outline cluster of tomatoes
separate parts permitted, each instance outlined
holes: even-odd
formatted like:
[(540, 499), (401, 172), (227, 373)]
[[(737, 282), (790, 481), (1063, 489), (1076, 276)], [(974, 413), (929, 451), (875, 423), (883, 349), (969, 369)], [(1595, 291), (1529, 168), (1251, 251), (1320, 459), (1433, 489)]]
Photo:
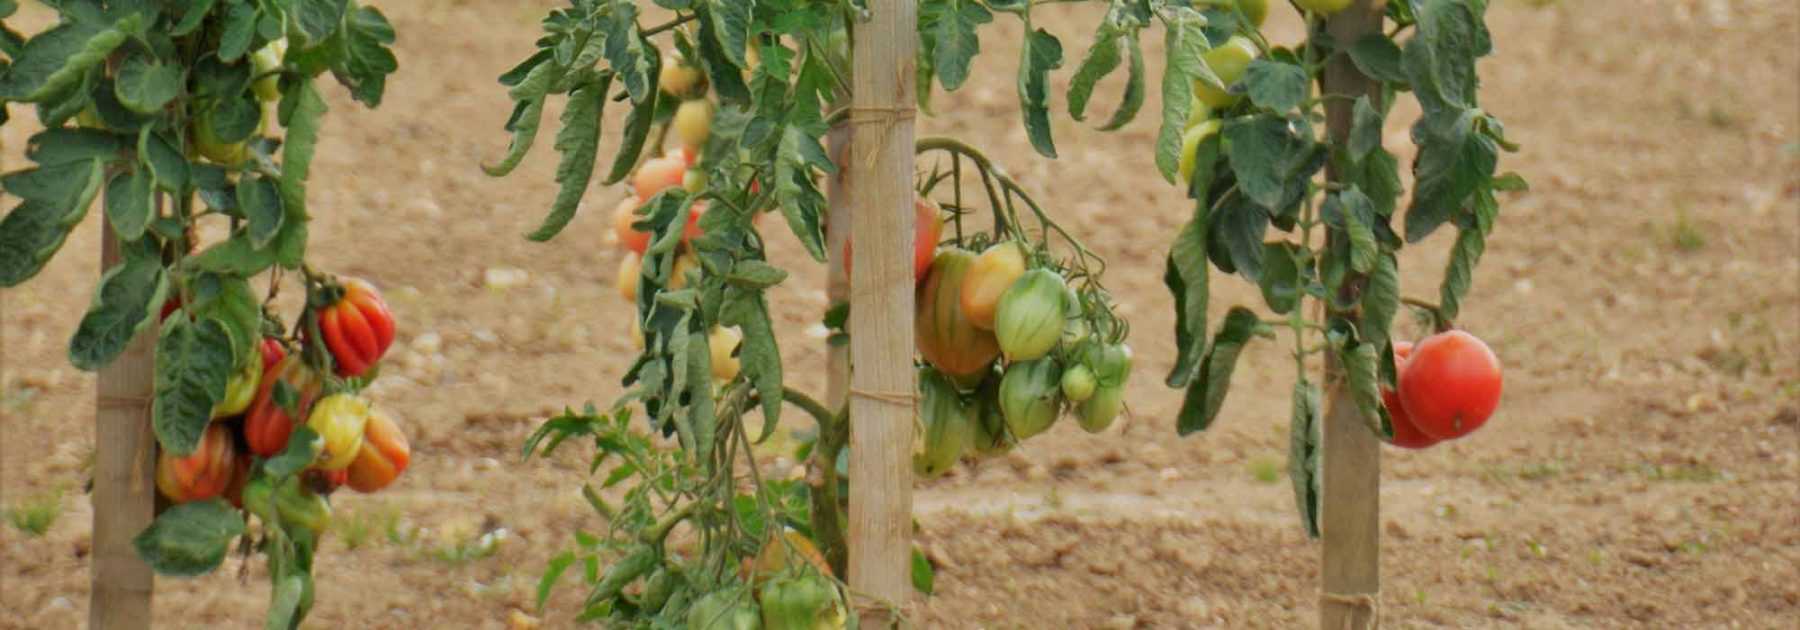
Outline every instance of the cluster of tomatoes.
[[(696, 166), (710, 133), (714, 106), (705, 96), (704, 76), (699, 69), (672, 57), (664, 60), (659, 81), (660, 88), (671, 96), (684, 99), (669, 122), (668, 131), (676, 143), (663, 156), (650, 158), (639, 165), (631, 180), (631, 193), (618, 203), (613, 214), (611, 240), (624, 250), (618, 266), (616, 284), (619, 294), (629, 302), (636, 302), (644, 255), (650, 244), (651, 234), (636, 227), (638, 209), (656, 195), (671, 188), (681, 187), (693, 194), (705, 190), (706, 174)], [(741, 369), (737, 353), (743, 334), (737, 327), (715, 327), (709, 334), (712, 376), (721, 381), (735, 378)], [(702, 233), (698, 222), (709, 204), (704, 199), (691, 205), (668, 288), (674, 290), (686, 287), (688, 271), (699, 265), (690, 242)], [(645, 342), (641, 325), (634, 316), (630, 321), (630, 337), (641, 351)]]
[(1394, 445), (1412, 449), (1420, 449), (1467, 435), (1483, 426), (1498, 406), (1502, 390), (1501, 365), (1492, 350), (1478, 338), (1459, 329), (1431, 335), (1417, 344), (1400, 342), (1393, 345), (1398, 377), (1397, 389), (1384, 389), (1381, 394), (1392, 419)]
[(1093, 329), (1091, 309), (1105, 309), (1103, 293), (1085, 302), (1060, 270), (1050, 265), (1032, 265), (1048, 258), (1022, 240), (1002, 239), (977, 253), (958, 244), (937, 246), (943, 218), (938, 205), (922, 198), (917, 203), (915, 342), (924, 363), (919, 369), (918, 431), (913, 462), (916, 475), (928, 478), (942, 474), (966, 454), (991, 455), (1005, 452), (1018, 442), (1044, 432), (1068, 411), (1088, 433), (1108, 429), (1123, 409), (1125, 384), (1131, 370), (1132, 351), (1122, 340)]
[[(301, 321), (316, 323), (316, 347), (322, 347), (334, 368), (333, 387), (344, 390), (326, 393), (327, 379), (281, 338), (263, 337), (256, 357), (246, 362), (229, 378), (224, 398), (217, 403), (197, 450), (185, 457), (161, 452), (156, 467), (156, 485), (165, 498), (174, 503), (223, 498), (263, 519), (279, 518), (283, 524), (320, 532), (329, 522), (330, 506), (324, 497), (344, 485), (364, 494), (378, 491), (392, 484), (410, 463), (410, 445), (393, 418), (347, 386), (352, 383), (365, 385), (376, 376), (378, 362), (394, 341), (395, 325), (392, 313), (376, 289), (364, 281), (353, 279), (323, 289), (333, 298)], [(315, 458), (300, 475), (289, 476), (279, 486), (253, 471), (252, 458), (270, 459), (289, 451), (294, 435), (308, 435)], [(180, 309), (180, 300), (172, 300), (163, 308), (164, 319)], [(301, 343), (314, 343), (310, 330), (300, 335)]]

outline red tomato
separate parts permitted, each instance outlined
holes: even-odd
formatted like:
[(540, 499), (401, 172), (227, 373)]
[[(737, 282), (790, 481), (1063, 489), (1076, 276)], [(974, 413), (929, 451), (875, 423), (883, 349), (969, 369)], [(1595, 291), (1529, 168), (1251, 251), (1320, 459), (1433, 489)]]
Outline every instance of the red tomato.
[[(285, 358), (264, 373), (257, 395), (244, 417), (244, 434), (251, 451), (261, 457), (273, 457), (285, 449), (296, 424), (296, 418), (305, 418), (313, 400), (317, 396), (321, 385), (317, 376), (297, 355)], [(283, 382), (299, 396), (292, 413), (275, 399), (274, 390), (276, 382)]]
[(271, 337), (265, 337), (259, 347), (262, 358), (262, 367), (265, 373), (286, 357), (286, 350), (279, 340)]
[[(1383, 387), (1381, 391), (1383, 401), (1390, 414), (1394, 433), (1391, 444), (1410, 449), (1422, 449), (1436, 444), (1439, 440), (1428, 435), (1421, 431), (1408, 415), (1395, 390)], [(1413, 343), (1401, 341), (1394, 344), (1394, 351), (1397, 372), (1404, 369), (1407, 358), (1413, 347)]]
[(179, 293), (171, 293), (161, 308), (159, 316), (159, 321), (166, 321), (167, 317), (182, 306), (182, 301)]
[(1481, 340), (1464, 331), (1454, 330), (1429, 337), (1417, 344), (1399, 378), (1399, 397), (1407, 414), (1422, 432), (1440, 440), (1456, 439), (1480, 428), (1497, 408), (1502, 391), (1501, 365), (1492, 350)]
[(319, 327), (336, 363), (336, 371), (339, 376), (351, 377), (363, 374), (380, 359), (393, 342), (396, 327), (392, 314), (376, 289), (363, 280), (351, 278), (344, 282), (344, 295), (338, 302), (319, 312)]
[(681, 186), (688, 166), (682, 158), (662, 157), (648, 160), (642, 164), (633, 179), (633, 190), (639, 201), (646, 201), (666, 189)]
[[(913, 263), (915, 282), (922, 280), (935, 258), (943, 224), (940, 208), (936, 203), (928, 199), (915, 198), (915, 250)], [(850, 275), (852, 267), (852, 242), (846, 238), (843, 258), (846, 275)]]
[(634, 197), (627, 197), (620, 202), (615, 209), (613, 217), (613, 226), (615, 237), (621, 246), (635, 253), (642, 255), (648, 246), (651, 235), (647, 232), (639, 231), (633, 228), (632, 224), (637, 220), (636, 210), (640, 204), (639, 200)]
[(175, 456), (165, 451), (158, 456), (155, 479), (157, 487), (167, 498), (176, 503), (210, 499), (223, 495), (237, 473), (239, 457), (229, 428), (225, 424), (215, 423), (208, 426), (194, 452), (186, 456)]
[(697, 163), (698, 155), (697, 148), (683, 145), (672, 148), (665, 152), (665, 158), (672, 159), (678, 159), (686, 168), (691, 168)]

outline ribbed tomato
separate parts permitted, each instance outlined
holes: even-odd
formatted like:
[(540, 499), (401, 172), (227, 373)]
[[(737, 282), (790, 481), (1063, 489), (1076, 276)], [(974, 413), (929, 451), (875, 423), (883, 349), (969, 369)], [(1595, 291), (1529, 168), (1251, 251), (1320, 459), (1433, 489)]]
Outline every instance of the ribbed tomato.
[(340, 393), (325, 397), (315, 404), (307, 416), (307, 426), (322, 437), (324, 445), (314, 466), (320, 470), (336, 471), (346, 469), (360, 452), (365, 440), (364, 432), (371, 412), (368, 401), (354, 394)]
[(915, 306), (915, 339), (917, 347), (927, 362), (951, 377), (962, 377), (982, 373), (1001, 352), (993, 333), (975, 327), (964, 314), (960, 305), (961, 287), (975, 256), (966, 250), (947, 248), (938, 254), (917, 291)]
[(346, 470), (348, 486), (359, 492), (372, 493), (387, 487), (406, 469), (410, 462), (410, 445), (402, 431), (387, 413), (375, 409), (369, 416), (366, 424), (363, 443), (357, 455)]
[(1398, 390), (1400, 401), (1411, 421), (1425, 434), (1440, 440), (1459, 438), (1483, 426), (1498, 406), (1502, 390), (1501, 366), (1496, 356), (1484, 342), (1465, 331), (1454, 330), (1427, 337), (1413, 348), (1399, 379)]
[(258, 390), (264, 368), (262, 359), (247, 361), (234, 372), (228, 380), (224, 398), (216, 402), (211, 412), (211, 418), (216, 420), (240, 414), (250, 406)]
[(1015, 363), (1008, 367), (999, 388), (999, 400), (1007, 428), (1016, 439), (1023, 440), (1047, 430), (1058, 418), (1061, 405), (1061, 368), (1053, 358), (1046, 358)]
[(1061, 276), (1048, 269), (1034, 269), (1023, 274), (1006, 291), (1000, 299), (994, 324), (994, 333), (1008, 361), (1029, 361), (1045, 356), (1054, 348), (1063, 335), (1066, 323), (1066, 285)]
[(1009, 433), (1003, 411), (1000, 404), (999, 392), (1002, 376), (996, 372), (989, 374), (976, 390), (974, 404), (976, 411), (976, 418), (973, 447), (974, 452), (983, 455), (993, 455), (1008, 452), (1015, 444)]
[(975, 439), (975, 409), (963, 403), (955, 387), (944, 375), (929, 367), (920, 368), (918, 375), (921, 397), (917, 410), (919, 415), (920, 433), (916, 435), (913, 456), (913, 468), (916, 476), (929, 479), (939, 476), (954, 466)]
[(166, 451), (159, 454), (156, 469), (156, 485), (165, 497), (176, 503), (209, 499), (222, 496), (236, 475), (239, 456), (230, 430), (225, 424), (215, 423), (208, 426), (194, 452), (186, 456), (176, 456)]
[[(295, 418), (304, 418), (321, 386), (316, 373), (297, 356), (290, 356), (283, 359), (263, 375), (261, 387), (244, 419), (244, 434), (251, 451), (261, 457), (273, 457), (284, 450), (297, 423)], [(277, 383), (286, 383), (284, 390), (295, 395), (292, 409), (285, 408), (275, 394)]]
[(261, 363), (262, 369), (266, 372), (286, 357), (287, 353), (285, 347), (280, 340), (272, 337), (264, 337), (259, 347), (262, 359)]
[(377, 290), (366, 281), (353, 278), (344, 281), (344, 295), (338, 302), (321, 310), (318, 314), (318, 324), (324, 340), (335, 361), (337, 375), (344, 377), (359, 376), (368, 371), (384, 354), (394, 341), (395, 325), (393, 315)]
[(967, 317), (978, 328), (993, 330), (996, 311), (1002, 296), (1025, 271), (1025, 249), (1020, 243), (1013, 241), (1004, 241), (990, 246), (976, 258), (963, 284), (960, 294), (960, 304)]
[[(915, 235), (913, 264), (915, 281), (921, 281), (933, 263), (943, 224), (941, 209), (935, 202), (924, 198), (915, 198)], [(852, 241), (845, 239), (843, 262), (846, 275), (850, 275), (852, 268)]]

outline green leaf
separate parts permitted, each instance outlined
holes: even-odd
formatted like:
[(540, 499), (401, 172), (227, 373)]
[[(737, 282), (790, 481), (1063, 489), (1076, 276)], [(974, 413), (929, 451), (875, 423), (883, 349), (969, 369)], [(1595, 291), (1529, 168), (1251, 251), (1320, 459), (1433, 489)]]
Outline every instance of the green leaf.
[(1207, 429), (1216, 418), (1226, 396), (1239, 354), (1245, 345), (1257, 331), (1260, 322), (1254, 311), (1241, 307), (1233, 307), (1226, 316), (1199, 368), (1198, 377), (1189, 383), (1178, 418), (1178, 433), (1183, 436)]
[(14, 287), (35, 276), (63, 244), (73, 227), (65, 221), (67, 215), (65, 209), (43, 201), (27, 200), (10, 212), (0, 223), (0, 287)]
[(243, 229), (225, 240), (211, 245), (197, 255), (182, 260), (184, 268), (199, 271), (247, 276), (254, 275), (277, 264), (277, 254), (273, 249), (257, 247)]
[(1491, 41), (1481, 15), (1486, 9), (1486, 0), (1435, 0), (1418, 6), (1416, 33), (1407, 43), (1402, 52), (1402, 66), (1427, 118), (1477, 106), (1478, 77), (1475, 60), (1491, 52)]
[(309, 426), (300, 423), (290, 435), (286, 446), (280, 453), (264, 462), (263, 470), (266, 475), (276, 479), (282, 479), (298, 473), (315, 463), (322, 449), (323, 442), (320, 435)]
[[(615, 0), (612, 4), (612, 10), (602, 18), (605, 31), (605, 56), (610, 67), (618, 77), (635, 103), (655, 98), (655, 73), (659, 60), (640, 34), (637, 21), (638, 9), (634, 2), (627, 0)], [(739, 46), (739, 58), (743, 57)]]
[(1264, 254), (1263, 239), (1270, 222), (1268, 214), (1261, 208), (1239, 194), (1227, 201), (1209, 216), (1212, 222), (1208, 229), (1209, 246), (1207, 251), (1217, 265), (1221, 257), (1229, 260), (1230, 266), (1220, 265), (1221, 269), (1231, 273), (1238, 273), (1255, 282), (1260, 282)]
[(66, 210), (72, 215), (76, 205), (90, 203), (98, 185), (96, 181), (101, 174), (101, 164), (97, 159), (83, 162), (72, 162), (51, 166), (31, 168), (6, 174), (3, 179), (4, 189), (19, 198), (44, 202)]
[(265, 630), (295, 630), (304, 614), (311, 575), (304, 572), (296, 572), (285, 576), (272, 576), (271, 597), (265, 626)]
[(140, 557), (160, 576), (193, 577), (209, 573), (221, 564), (233, 539), (245, 533), (246, 525), (241, 514), (219, 499), (178, 504), (162, 513), (151, 525), (132, 540)]
[(1125, 34), (1109, 23), (1103, 23), (1097, 33), (1095, 41), (1088, 49), (1071, 80), (1068, 96), (1070, 116), (1078, 121), (1084, 121), (1087, 104), (1097, 83), (1115, 70), (1121, 64)]
[(1322, 495), (1320, 474), (1322, 450), (1320, 393), (1317, 387), (1302, 377), (1294, 386), (1290, 425), (1288, 473), (1295, 495), (1296, 505), (1308, 538), (1318, 538), (1320, 534), (1319, 517)]
[(154, 432), (163, 450), (183, 457), (195, 451), (210, 420), (211, 410), (224, 395), (227, 381), (235, 365), (231, 338), (224, 325), (214, 319), (203, 319), (193, 322), (180, 318), (170, 318), (163, 327), (155, 351), (156, 372), (152, 407)]
[(150, 325), (164, 301), (169, 282), (160, 261), (156, 256), (127, 256), (123, 262), (104, 273), (90, 305), (70, 341), (68, 353), (72, 366), (87, 371), (96, 371), (112, 362), (138, 334)]
[(1384, 253), (1378, 258), (1374, 267), (1368, 276), (1368, 281), (1361, 294), (1362, 316), (1359, 333), (1366, 343), (1378, 348), (1384, 348), (1389, 345), (1392, 322), (1400, 306), (1399, 275), (1395, 255)]
[(262, 106), (253, 93), (245, 92), (236, 97), (223, 99), (215, 102), (214, 107), (202, 117), (207, 122), (218, 141), (225, 143), (234, 143), (251, 139), (261, 127), (264, 114)]
[(779, 284), (789, 276), (787, 272), (779, 268), (757, 260), (744, 260), (736, 263), (726, 277), (726, 281), (734, 285), (749, 289), (764, 289)]
[(190, 276), (186, 282), (192, 301), (186, 308), (197, 319), (215, 319), (223, 324), (232, 340), (236, 365), (242, 365), (252, 359), (260, 360), (260, 354), (256, 347), (263, 335), (262, 326), (263, 322), (261, 304), (246, 277), (225, 274), (199, 273)]
[(1423, 117), (1414, 128), (1414, 137), (1419, 145), (1419, 152), (1414, 164), (1415, 192), (1405, 218), (1405, 237), (1408, 242), (1420, 241), (1448, 221), (1469, 204), (1472, 195), (1492, 179), (1498, 160), (1498, 148), (1492, 139), (1474, 130), (1475, 110), (1467, 110), (1440, 117)]
[(152, 127), (146, 127), (139, 136), (137, 146), (141, 163), (146, 166), (154, 178), (158, 188), (164, 191), (180, 194), (186, 191), (189, 175), (189, 164), (180, 151), (161, 134), (154, 132)]
[(928, 596), (934, 594), (935, 568), (919, 547), (915, 545), (912, 550), (910, 575), (913, 588), (917, 591)]
[(1190, 10), (1170, 24), (1165, 33), (1165, 47), (1168, 60), (1162, 82), (1162, 118), (1155, 145), (1155, 161), (1165, 180), (1176, 184), (1183, 135), (1193, 102), (1193, 82), (1199, 77), (1212, 75), (1201, 57), (1209, 48), (1204, 32), (1205, 21)]
[[(254, 37), (259, 16), (256, 8), (249, 3), (233, 3), (223, 15), (223, 29), (220, 34), (216, 51), (219, 59), (228, 63), (235, 63), (247, 53)], [(294, 42), (301, 45), (305, 42)]]
[[(512, 133), (508, 151), (501, 161), (492, 165), (482, 165), (483, 171), (490, 176), (501, 177), (509, 174), (519, 165), (535, 143), (535, 139), (540, 126), (545, 103), (545, 97), (535, 97), (516, 102), (514, 112), (505, 129)], [(639, 107), (650, 106), (653, 110), (653, 105), (640, 104)], [(615, 170), (619, 167), (615, 161)], [(538, 68), (546, 68), (548, 64)]]
[(150, 223), (156, 216), (156, 208), (153, 190), (153, 178), (146, 170), (137, 169), (117, 174), (107, 185), (105, 196), (105, 210), (112, 229), (119, 239), (126, 242), (135, 241), (144, 235)]
[(743, 335), (739, 354), (743, 372), (757, 391), (762, 404), (764, 419), (770, 426), (778, 423), (783, 395), (783, 367), (764, 296), (761, 292), (728, 287), (719, 314), (719, 324), (726, 326), (738, 326)]
[(1286, 241), (1276, 241), (1263, 244), (1264, 253), (1259, 285), (1266, 304), (1277, 314), (1287, 314), (1300, 304), (1301, 292), (1301, 258), (1306, 255), (1297, 244)]
[(1440, 289), (1439, 310), (1444, 318), (1454, 320), (1460, 313), (1461, 298), (1472, 288), (1473, 272), (1485, 250), (1485, 235), (1478, 229), (1463, 229), (1458, 231), (1458, 236), (1452, 249)]
[(1208, 245), (1206, 203), (1199, 202), (1193, 217), (1178, 234), (1168, 256), (1164, 281), (1175, 299), (1177, 359), (1165, 382), (1169, 388), (1185, 387), (1195, 375), (1205, 352), (1207, 339), (1207, 309), (1209, 301), (1209, 274), (1207, 249)]
[(124, 152), (135, 146), (134, 141), (128, 137), (101, 130), (80, 128), (53, 128), (39, 132), (31, 137), (26, 148), (26, 157), (42, 166), (53, 166), (97, 159), (110, 163), (123, 161), (126, 156)]
[[(700, 20), (696, 41), (699, 60), (714, 94), (722, 104), (748, 104), (751, 100), (750, 92), (744, 83), (741, 66), (733, 62), (720, 43), (720, 36), (713, 32), (715, 28), (713, 20)], [(608, 48), (613, 45), (609, 33)], [(657, 59), (652, 55), (651, 60)]]
[(144, 114), (158, 113), (181, 92), (185, 78), (183, 68), (178, 65), (160, 63), (147, 55), (136, 55), (125, 60), (118, 71), (114, 89), (119, 102), (132, 111)]
[(1373, 204), (1359, 189), (1353, 185), (1345, 191), (1328, 196), (1322, 210), (1328, 225), (1344, 231), (1348, 239), (1351, 269), (1358, 273), (1367, 274), (1374, 268), (1380, 249), (1375, 239), (1373, 224), (1376, 216)]
[(1523, 176), (1516, 173), (1509, 172), (1503, 175), (1495, 177), (1491, 182), (1492, 189), (1497, 192), (1526, 192), (1530, 190), (1530, 186)]
[(316, 42), (322, 42), (336, 32), (344, 18), (346, 10), (346, 0), (293, 0), (292, 15), (300, 32), (305, 38), (303, 43), (309, 45)]
[(594, 171), (601, 132), (601, 117), (611, 81), (609, 76), (596, 83), (577, 88), (571, 95), (561, 119), (562, 126), (554, 147), (562, 156), (554, 179), (561, 187), (552, 205), (551, 213), (535, 231), (527, 235), (528, 239), (539, 242), (546, 241), (558, 234), (573, 218), (588, 187)]
[(601, 182), (605, 185), (612, 185), (624, 180), (635, 167), (647, 139), (649, 131), (655, 118), (657, 100), (653, 99), (634, 104), (627, 116), (624, 125), (623, 138), (616, 152), (608, 174)]
[(109, 27), (84, 20), (67, 21), (30, 39), (0, 79), (0, 100), (27, 102), (42, 102), (79, 85), (90, 70), (101, 64), (108, 55), (128, 38), (141, 22), (141, 16), (135, 13), (126, 16)]
[(1258, 106), (1279, 112), (1286, 112), (1296, 108), (1306, 101), (1310, 82), (1306, 71), (1298, 65), (1259, 57), (1250, 63), (1242, 80), (1252, 102)]
[(170, 30), (170, 35), (174, 37), (182, 37), (191, 33), (200, 27), (206, 17), (212, 10), (216, 0), (189, 0), (182, 11), (180, 21)]
[(1381, 147), (1384, 121), (1383, 113), (1373, 107), (1367, 95), (1357, 96), (1353, 109), (1353, 121), (1347, 144), (1347, 148), (1352, 159), (1360, 162), (1373, 150)]
[(247, 221), (247, 234), (250, 244), (257, 249), (266, 248), (278, 234), (283, 224), (284, 216), (279, 189), (275, 181), (261, 176), (243, 178), (236, 187), (236, 204)]
[(1027, 37), (1022, 48), (1022, 59), (1018, 80), (1018, 90), (1027, 134), (1035, 150), (1041, 155), (1051, 158), (1057, 157), (1051, 131), (1049, 116), (1049, 101), (1050, 97), (1049, 72), (1062, 66), (1062, 47), (1056, 37), (1043, 29), (1038, 29)]
[(1393, 435), (1390, 417), (1380, 395), (1379, 359), (1381, 355), (1378, 346), (1360, 340), (1354, 347), (1339, 350), (1339, 358), (1343, 365), (1352, 399), (1367, 425), (1384, 441), (1391, 441)]
[(1132, 32), (1127, 36), (1128, 62), (1128, 71), (1127, 80), (1120, 105), (1108, 122), (1098, 128), (1103, 131), (1113, 131), (1121, 128), (1126, 124), (1133, 120), (1143, 105), (1146, 93), (1144, 76), (1145, 72), (1143, 55), (1137, 32)]
[[(969, 76), (969, 70), (972, 60), (980, 52), (980, 43), (976, 31), (979, 26), (992, 22), (992, 15), (987, 8), (973, 0), (947, 0), (938, 6), (935, 34), (935, 45), (932, 51), (931, 60), (940, 82), (946, 91), (958, 90)], [(1033, 44), (1028, 40), (1025, 45), (1029, 47)]]
[(327, 106), (310, 81), (295, 82), (285, 93), (282, 102), (285, 136), (282, 146), (282, 171), (279, 186), (285, 218), (280, 232), (273, 244), (277, 262), (285, 268), (299, 268), (304, 257), (307, 234), (307, 182), (320, 131), (321, 119), (327, 110)]
[(775, 187), (774, 193), (790, 229), (816, 261), (825, 261), (823, 226), (820, 219), (826, 209), (824, 196), (817, 189), (812, 172), (815, 168), (829, 172), (833, 167), (818, 137), (798, 127), (788, 127), (783, 130), (777, 152), (774, 177)]
[(1289, 187), (1298, 180), (1301, 185), (1310, 174), (1305, 170), (1317, 147), (1316, 143), (1300, 134), (1284, 117), (1261, 115), (1251, 118), (1238, 118), (1227, 122), (1223, 132), (1227, 154), (1241, 190), (1249, 199), (1272, 212), (1280, 212), (1292, 196)]
[(364, 6), (350, 13), (345, 24), (343, 56), (333, 70), (333, 76), (350, 91), (354, 99), (370, 107), (378, 106), (383, 98), (387, 76), (398, 70), (398, 62), (389, 47), (395, 42), (395, 33), (390, 23), (377, 8)]
[(1402, 53), (1399, 47), (1387, 36), (1377, 33), (1370, 33), (1362, 37), (1351, 46), (1348, 51), (1353, 62), (1363, 75), (1386, 83), (1405, 84), (1407, 79), (1402, 63)]
[(575, 561), (576, 557), (572, 551), (564, 551), (551, 559), (547, 564), (536, 588), (536, 596), (537, 608), (541, 611), (546, 603), (551, 590), (566, 571)]
[(740, 68), (748, 68), (745, 52), (746, 46), (752, 32), (752, 14), (757, 4), (755, 0), (710, 0), (707, 12), (711, 22), (713, 36), (727, 59)]

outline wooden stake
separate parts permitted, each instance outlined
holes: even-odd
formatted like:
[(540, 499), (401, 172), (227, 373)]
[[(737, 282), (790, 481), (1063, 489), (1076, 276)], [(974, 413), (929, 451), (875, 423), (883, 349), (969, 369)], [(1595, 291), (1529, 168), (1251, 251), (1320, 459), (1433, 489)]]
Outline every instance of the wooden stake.
[[(844, 157), (848, 155), (851, 138), (850, 126), (840, 124), (831, 128), (827, 136), (827, 152), (841, 168), (831, 177), (827, 193), (828, 211), (826, 235), (827, 259), (827, 302), (831, 309), (850, 300), (850, 278), (844, 267), (844, 243), (849, 240), (851, 228), (851, 196), (849, 190), (849, 163)], [(850, 349), (847, 344), (827, 346), (827, 388), (824, 402), (829, 409), (837, 412), (846, 403), (850, 381)]]
[[(1341, 365), (1328, 353), (1327, 369), (1328, 401), (1323, 426), (1321, 534), (1323, 539), (1320, 616), (1321, 628), (1333, 630), (1380, 627), (1379, 532), (1380, 442), (1364, 423), (1348, 389)], [(1335, 42), (1351, 43), (1368, 33), (1379, 33), (1386, 0), (1358, 0), (1354, 5), (1328, 19), (1325, 28)], [(1323, 72), (1323, 90), (1328, 94), (1380, 96), (1377, 83), (1362, 75), (1346, 54), (1335, 56)], [(1328, 133), (1335, 143), (1346, 142), (1353, 123), (1353, 102), (1343, 99), (1327, 100)], [(1334, 181), (1341, 176), (1328, 170), (1328, 178)]]
[(848, 165), (855, 219), (851, 307), (853, 373), (849, 393), (852, 419), (849, 516), (849, 579), (862, 628), (873, 630), (893, 626), (911, 590), (909, 577), (912, 489), (910, 454), (914, 435), (915, 379), (911, 359), (913, 352), (914, 277), (911, 263), (914, 237), (913, 168), (917, 18), (915, 0), (870, 2), (870, 19), (857, 25), (854, 40), (853, 98), (850, 118), (855, 136)]
[[(154, 377), (154, 345), (158, 328), (154, 324), (130, 342), (120, 356), (98, 373), (93, 504), (92, 580), (89, 627), (96, 629), (149, 629), (154, 575), (149, 566), (138, 557), (131, 540), (150, 525), (154, 517), (154, 440), (150, 414)], [(102, 272), (122, 262), (122, 253), (108, 221), (102, 220)]]

